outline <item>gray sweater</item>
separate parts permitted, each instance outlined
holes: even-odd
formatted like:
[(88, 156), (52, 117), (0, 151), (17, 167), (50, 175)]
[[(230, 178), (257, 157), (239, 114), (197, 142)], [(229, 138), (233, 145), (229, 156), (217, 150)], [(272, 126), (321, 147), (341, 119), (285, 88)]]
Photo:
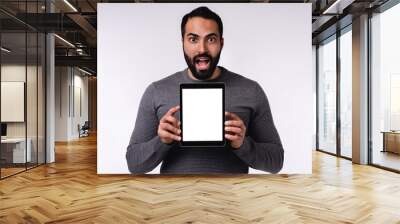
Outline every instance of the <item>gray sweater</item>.
[[(224, 147), (189, 147), (181, 148), (177, 142), (168, 145), (163, 143), (157, 135), (159, 121), (170, 108), (180, 104), (179, 88), (180, 83), (208, 82), (191, 79), (188, 74), (188, 69), (183, 70), (149, 85), (142, 97), (135, 125), (127, 150), (126, 157), (128, 166), (131, 173), (136, 174), (146, 173), (152, 170), (162, 162), (161, 169), (161, 174), (204, 174), (227, 173), (248, 173), (248, 167), (273, 173), (279, 172), (283, 166), (284, 152), (278, 133), (275, 127), (266, 95), (258, 83), (220, 67), (222, 71), (220, 76), (211, 82), (225, 82), (225, 110), (236, 114), (244, 121), (247, 131), (243, 144), (239, 149), (233, 149), (228, 142)], [(181, 114), (177, 112), (175, 115), (178, 120)]]

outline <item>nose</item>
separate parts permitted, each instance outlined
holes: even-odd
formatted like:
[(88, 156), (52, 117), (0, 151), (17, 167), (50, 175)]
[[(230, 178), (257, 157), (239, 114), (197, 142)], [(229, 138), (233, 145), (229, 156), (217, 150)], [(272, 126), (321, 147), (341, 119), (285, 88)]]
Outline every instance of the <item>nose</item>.
[(199, 43), (198, 50), (199, 52), (197, 53), (202, 54), (207, 52), (207, 46), (205, 41), (200, 41)]

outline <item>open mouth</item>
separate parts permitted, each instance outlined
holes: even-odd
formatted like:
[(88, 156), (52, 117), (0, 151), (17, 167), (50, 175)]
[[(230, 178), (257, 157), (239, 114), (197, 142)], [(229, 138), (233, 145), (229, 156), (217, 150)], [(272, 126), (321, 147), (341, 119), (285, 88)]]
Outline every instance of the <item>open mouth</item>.
[(198, 70), (204, 70), (208, 69), (210, 63), (210, 59), (207, 57), (199, 57), (195, 59), (195, 64)]

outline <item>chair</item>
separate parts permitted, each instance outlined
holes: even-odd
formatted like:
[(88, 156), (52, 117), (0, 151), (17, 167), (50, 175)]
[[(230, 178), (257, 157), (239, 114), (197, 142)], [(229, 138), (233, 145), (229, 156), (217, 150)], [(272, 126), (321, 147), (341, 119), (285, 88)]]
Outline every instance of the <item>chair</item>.
[(89, 121), (85, 121), (84, 125), (81, 128), (79, 124), (78, 125), (79, 134), (79, 138), (82, 137), (87, 137), (89, 134), (90, 124), (89, 126)]

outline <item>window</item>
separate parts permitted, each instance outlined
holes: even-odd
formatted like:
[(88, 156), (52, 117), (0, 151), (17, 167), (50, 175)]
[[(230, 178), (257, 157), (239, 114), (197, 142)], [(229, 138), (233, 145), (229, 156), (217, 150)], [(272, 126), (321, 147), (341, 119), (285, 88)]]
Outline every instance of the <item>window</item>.
[[(0, 87), (1, 93), (0, 104), (2, 135), (0, 147), (0, 178), (4, 178), (11, 175), (18, 173), (45, 163), (45, 60), (46, 56), (45, 47), (45, 34), (19, 21), (7, 14), (0, 12), (0, 44), (1, 48), (0, 67), (0, 79), (1, 83)], [(21, 14), (26, 13), (44, 13), (43, 9), (44, 1), (24, 2), (1, 1), (0, 6), (19, 6), (17, 7), (11, 7)]]
[(340, 37), (340, 123), (340, 144), (341, 142), (340, 150), (340, 154), (345, 157), (352, 158), (352, 37), (351, 26), (350, 26), (343, 31)]
[(336, 40), (334, 36), (331, 40), (326, 42), (318, 47), (318, 117), (318, 149), (325, 151), (332, 153), (336, 153), (336, 83)]
[(400, 5), (397, 5), (379, 14), (374, 14), (371, 20), (371, 80), (371, 105), (372, 111), (370, 111), (372, 124), (371, 125), (372, 150), (370, 155), (372, 164), (381, 166), (396, 170), (400, 170), (400, 80), (400, 65), (399, 61), (400, 55), (400, 34), (398, 31), (398, 26), (400, 19)]

